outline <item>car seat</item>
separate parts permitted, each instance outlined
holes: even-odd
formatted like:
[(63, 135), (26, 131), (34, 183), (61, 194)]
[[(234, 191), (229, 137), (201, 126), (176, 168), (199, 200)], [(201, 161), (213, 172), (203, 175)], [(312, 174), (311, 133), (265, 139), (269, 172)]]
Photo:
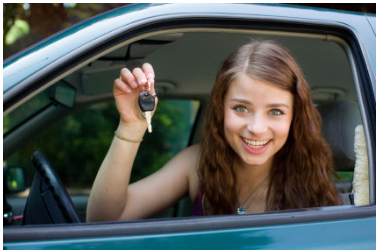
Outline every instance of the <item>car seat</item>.
[[(362, 124), (358, 103), (351, 101), (337, 101), (329, 103), (321, 104), (317, 107), (323, 119), (322, 132), (326, 141), (332, 149), (334, 165), (335, 165), (336, 171), (354, 171), (356, 159), (354, 148), (355, 129), (357, 126)], [(342, 193), (341, 195), (343, 204), (354, 204), (354, 195), (352, 192), (352, 183), (350, 182), (345, 184), (346, 188), (345, 189), (342, 183), (337, 183), (337, 186)]]

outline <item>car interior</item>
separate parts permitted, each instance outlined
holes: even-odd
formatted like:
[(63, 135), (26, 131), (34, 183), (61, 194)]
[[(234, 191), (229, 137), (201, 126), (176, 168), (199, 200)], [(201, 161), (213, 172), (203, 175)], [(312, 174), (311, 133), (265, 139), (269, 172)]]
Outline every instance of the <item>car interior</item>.
[[(84, 66), (70, 70), (22, 105), (5, 115), (3, 139), (5, 169), (11, 170), (11, 167), (22, 167), (27, 173), (27, 185), (19, 189), (7, 188), (4, 198), (4, 212), (14, 217), (11, 225), (39, 224), (73, 222), (86, 222), (86, 206), (90, 189), (90, 181), (77, 192), (75, 184), (83, 179), (71, 170), (88, 172), (87, 181), (93, 180), (111, 140), (118, 121), (112, 93), (113, 80), (119, 76), (120, 69), (124, 67), (130, 68), (139, 67), (146, 61), (152, 64), (156, 74), (156, 91), (161, 102), (161, 110), (156, 112), (156, 119), (152, 121), (155, 130), (152, 134), (146, 133), (145, 140), (139, 151), (140, 159), (150, 158), (149, 163), (160, 167), (166, 161), (158, 159), (162, 154), (151, 154), (152, 142), (159, 145), (167, 159), (185, 147), (200, 141), (201, 126), (205, 118), (206, 107), (217, 72), (222, 62), (235, 48), (254, 40), (273, 40), (287, 48), (300, 65), (311, 88), (314, 102), (323, 117), (323, 135), (332, 149), (336, 168), (344, 182), (337, 181), (338, 187), (342, 193), (344, 204), (354, 204), (352, 183), (356, 157), (354, 150), (355, 127), (362, 124), (361, 108), (358, 102), (357, 80), (354, 76), (354, 63), (349, 56), (346, 43), (337, 37), (330, 38), (324, 34), (312, 34), (249, 30), (221, 29), (182, 29), (180, 30), (152, 32), (131, 41), (124, 41), (94, 58)], [(77, 136), (88, 137), (95, 133), (80, 132), (79, 120), (85, 115), (92, 119), (92, 130), (109, 140), (105, 143), (92, 143), (85, 146), (86, 150), (76, 144)], [(187, 197), (177, 204), (154, 218), (186, 217), (190, 216), (192, 205)], [(71, 140), (70, 144), (62, 144), (51, 147), (43, 132), (53, 129), (52, 136)], [(67, 155), (68, 149), (88, 159), (95, 159), (97, 163), (90, 163), (90, 167), (75, 164), (75, 157)], [(111, 127), (103, 127), (93, 110), (107, 109), (104, 120), (111, 120)], [(44, 188), (57, 188), (62, 191), (57, 195), (55, 189), (45, 198), (35, 199), (35, 194), (41, 194)], [(145, 169), (134, 181), (153, 172), (136, 163), (143, 160), (136, 160), (135, 169)], [(66, 122), (60, 129), (54, 126), (59, 122), (66, 120), (77, 114), (76, 124)], [(32, 202), (42, 201), (51, 208), (42, 211), (38, 205)], [(47, 204), (48, 199), (54, 202), (54, 198), (61, 200), (54, 205)], [(68, 136), (75, 129), (75, 139)], [(24, 157), (29, 161), (21, 161), (20, 157)], [(11, 187), (7, 180), (3, 185)], [(29, 145), (38, 140), (38, 145)], [(69, 164), (58, 160), (69, 160)], [(98, 151), (98, 144), (104, 147)], [(41, 216), (53, 216), (50, 218), (41, 218)], [(32, 187), (24, 192), (25, 187)]]

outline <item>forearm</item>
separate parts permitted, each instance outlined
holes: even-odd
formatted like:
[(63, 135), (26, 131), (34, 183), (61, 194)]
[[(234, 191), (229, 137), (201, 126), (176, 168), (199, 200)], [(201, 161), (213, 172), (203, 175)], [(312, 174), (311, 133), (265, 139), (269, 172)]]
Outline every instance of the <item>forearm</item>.
[[(127, 201), (128, 188), (131, 171), (140, 143), (123, 140), (115, 136), (107, 154), (98, 172), (91, 191), (87, 211), (87, 221), (101, 221), (118, 220), (125, 208)], [(146, 127), (144, 123), (130, 127), (120, 123), (117, 131), (119, 135), (132, 140), (142, 139), (146, 129)]]
[[(107, 154), (98, 172), (91, 191), (87, 209), (87, 221), (101, 221), (116, 220), (120, 219), (127, 205), (127, 200), (133, 198), (128, 195), (128, 188), (131, 171), (140, 143), (114, 137), (113, 141)], [(117, 109), (120, 116), (120, 122), (117, 131), (118, 134), (124, 138), (132, 140), (140, 140), (144, 136), (147, 126), (146, 120), (141, 117), (139, 105), (139, 96), (148, 82), (150, 94), (155, 94), (154, 85), (154, 71), (150, 64), (146, 63), (140, 68), (135, 68), (132, 72), (126, 68), (121, 69), (119, 78), (114, 80), (113, 91)], [(155, 97), (155, 106), (159, 100)]]

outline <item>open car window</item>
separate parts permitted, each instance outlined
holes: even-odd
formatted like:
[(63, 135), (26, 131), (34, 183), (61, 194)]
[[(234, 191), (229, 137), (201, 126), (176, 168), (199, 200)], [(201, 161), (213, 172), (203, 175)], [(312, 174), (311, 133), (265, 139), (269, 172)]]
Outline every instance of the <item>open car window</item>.
[[(171, 33), (148, 37), (122, 47), (98, 59), (65, 78), (64, 81), (77, 88), (79, 93), (75, 105), (86, 107), (67, 116), (64, 120), (50, 121), (45, 129), (5, 161), (10, 164), (17, 164), (27, 167), (30, 183), (32, 179), (33, 169), (29, 158), (35, 150), (42, 150), (50, 159), (69, 191), (81, 194), (77, 203), (82, 221), (85, 221), (86, 202), (81, 195), (87, 195), (100, 165), (110, 145), (119, 117), (114, 103), (111, 98), (111, 80), (124, 65), (120, 60), (127, 54), (126, 66), (139, 64), (143, 61), (153, 63), (157, 74), (156, 87), (162, 98), (153, 121), (155, 128), (154, 134), (147, 134), (136, 158), (131, 180), (133, 182), (153, 173), (181, 150), (191, 144), (195, 135), (197, 142), (201, 124), (195, 125), (200, 102), (195, 100), (173, 98), (177, 95), (190, 96), (193, 92), (205, 102), (210, 92), (218, 65), (233, 49), (251, 40), (263, 39), (265, 37), (246, 33), (220, 32), (189, 32)], [(334, 158), (341, 180), (337, 184), (347, 204), (354, 204), (351, 193), (353, 189), (354, 169), (356, 159), (354, 149), (355, 126), (362, 125), (356, 89), (350, 62), (340, 44), (335, 41), (323, 41), (319, 34), (315, 39), (302, 37), (286, 36), (269, 36), (269, 38), (287, 46), (302, 67), (311, 86), (313, 99), (323, 116), (323, 132), (334, 153)], [(222, 49), (208, 50), (218, 40), (226, 41), (226, 47)], [(178, 58), (187, 59), (194, 57), (203, 59), (193, 64), (189, 61), (180, 61), (176, 64)], [(163, 214), (160, 216), (175, 217), (179, 211), (178, 206), (167, 215)], [(24, 113), (15, 110), (5, 118), (12, 118)], [(190, 87), (197, 81), (203, 84), (194, 89)], [(104, 102), (102, 98), (96, 101), (95, 97), (102, 97), (107, 95), (108, 102)], [(28, 103), (36, 103), (41, 99), (37, 96)], [(88, 96), (91, 100), (90, 106), (84, 105)], [(343, 125), (344, 130), (339, 132), (337, 125)], [(305, 50), (308, 46), (310, 51)]]

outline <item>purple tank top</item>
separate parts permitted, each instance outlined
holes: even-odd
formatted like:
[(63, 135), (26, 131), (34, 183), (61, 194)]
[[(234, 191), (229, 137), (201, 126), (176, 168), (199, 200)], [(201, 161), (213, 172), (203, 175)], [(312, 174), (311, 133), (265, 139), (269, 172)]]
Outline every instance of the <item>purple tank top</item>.
[(195, 201), (192, 213), (192, 216), (202, 216), (204, 215), (203, 211), (203, 207), (202, 203), (204, 195), (204, 190), (202, 189), (201, 195), (198, 196)]

